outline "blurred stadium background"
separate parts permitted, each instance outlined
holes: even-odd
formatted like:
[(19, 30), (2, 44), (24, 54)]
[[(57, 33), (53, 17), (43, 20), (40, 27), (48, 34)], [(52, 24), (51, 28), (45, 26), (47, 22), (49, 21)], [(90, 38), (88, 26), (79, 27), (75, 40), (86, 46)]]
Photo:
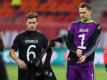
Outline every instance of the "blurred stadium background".
[[(102, 38), (98, 47), (96, 51), (95, 60), (95, 76), (96, 80), (107, 80), (105, 77), (105, 72), (103, 60), (103, 53), (104, 49), (107, 44), (107, 0), (0, 0), (0, 29), (3, 33), (3, 40), (5, 45), (5, 49), (2, 53), (3, 58), (6, 64), (7, 72), (8, 72), (8, 76), (10, 80), (17, 80), (17, 66), (13, 60), (10, 57), (8, 53), (9, 50), (15, 37), (18, 33), (23, 31), (26, 27), (25, 26), (25, 14), (32, 11), (35, 12), (36, 12), (40, 15), (39, 20), (39, 25), (38, 29), (44, 33), (47, 37), (49, 41), (54, 38), (60, 36), (65, 35), (67, 32), (68, 25), (73, 21), (79, 19), (78, 14), (78, 5), (82, 2), (87, 2), (91, 4), (94, 9), (93, 10), (93, 19), (94, 19), (102, 24), (103, 28)], [(68, 51), (65, 46), (66, 45), (57, 43), (54, 49), (54, 50), (51, 61), (52, 67), (58, 79), (59, 80), (66, 80), (66, 59)]]

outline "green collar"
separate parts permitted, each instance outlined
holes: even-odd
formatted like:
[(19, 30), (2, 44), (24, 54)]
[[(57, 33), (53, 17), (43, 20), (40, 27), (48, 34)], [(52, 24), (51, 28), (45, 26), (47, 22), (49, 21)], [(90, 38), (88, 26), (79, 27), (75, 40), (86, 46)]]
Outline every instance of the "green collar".
[(86, 23), (90, 23), (95, 21), (90, 19), (88, 20), (82, 20), (84, 19), (80, 20), (80, 22)]

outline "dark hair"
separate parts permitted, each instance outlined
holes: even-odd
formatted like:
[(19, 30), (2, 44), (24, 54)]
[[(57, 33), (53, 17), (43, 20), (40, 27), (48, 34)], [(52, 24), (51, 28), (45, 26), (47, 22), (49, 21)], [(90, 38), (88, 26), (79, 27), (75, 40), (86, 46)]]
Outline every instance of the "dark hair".
[(38, 14), (34, 12), (31, 12), (27, 14), (26, 17), (26, 21), (28, 19), (37, 18), (37, 22), (38, 20)]
[(90, 5), (91, 4), (89, 4), (85, 2), (83, 4), (82, 2), (79, 6), (79, 8), (88, 8), (86, 9), (91, 10), (92, 9)]

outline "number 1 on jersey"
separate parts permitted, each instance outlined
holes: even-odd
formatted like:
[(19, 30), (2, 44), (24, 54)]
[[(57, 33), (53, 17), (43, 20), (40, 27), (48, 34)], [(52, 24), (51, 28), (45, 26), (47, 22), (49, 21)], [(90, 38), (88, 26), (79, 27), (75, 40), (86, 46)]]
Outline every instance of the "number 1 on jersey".
[(86, 49), (86, 47), (84, 46), (85, 34), (82, 34), (77, 37), (81, 38), (81, 45), (79, 46), (77, 47), (81, 49)]

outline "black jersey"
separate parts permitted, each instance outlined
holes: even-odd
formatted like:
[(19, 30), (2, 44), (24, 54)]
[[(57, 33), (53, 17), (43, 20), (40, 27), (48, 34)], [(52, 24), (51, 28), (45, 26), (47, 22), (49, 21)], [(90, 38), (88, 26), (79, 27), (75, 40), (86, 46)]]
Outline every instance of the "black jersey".
[(24, 61), (25, 61), (26, 64), (28, 64), (32, 58), (38, 58), (41, 54), (42, 49), (46, 47), (48, 43), (48, 41), (46, 37), (41, 33), (36, 31), (34, 32), (28, 31), (24, 31), (26, 32), (21, 33), (17, 36), (16, 37), (13, 43), (12, 48), (13, 50), (14, 48), (16, 52), (18, 49), (19, 54), (19, 58)]
[[(30, 31), (26, 31), (22, 33), (21, 33), (17, 36), (16, 37), (13, 43), (12, 48), (13, 50), (14, 48), (14, 50), (19, 52), (19, 58), (24, 61), (27, 65), (27, 69), (23, 70), (19, 68), (18, 73), (19, 73), (18, 76), (18, 80), (56, 80), (56, 78), (52, 70), (50, 65), (50, 61), (52, 53), (52, 50), (51, 49), (47, 50), (47, 53), (46, 58), (44, 64), (42, 62), (42, 58), (40, 58), (40, 65), (38, 67), (31, 63), (31, 59), (32, 61), (35, 57), (36, 60), (36, 58), (38, 59), (41, 55), (43, 51), (48, 45), (48, 41), (44, 34), (40, 33), (42, 32), (35, 31), (35, 32)], [(46, 75), (45, 77), (44, 73), (45, 74), (43, 71), (49, 71), (47, 72), (52, 73), (52, 74), (51, 78), (50, 76), (46, 74)], [(41, 75), (38, 77), (39, 72)]]
[(35, 32), (33, 31), (26, 31), (24, 32), (23, 32), (16, 36), (16, 37), (13, 43), (12, 48), (13, 49), (16, 51), (18, 51), (19, 55), (19, 58), (24, 61), (27, 65), (27, 69), (23, 70), (19, 68), (18, 73), (19, 73), (18, 76), (18, 80), (36, 80), (34, 79), (35, 71), (39, 70), (38, 71), (42, 70), (41, 69), (42, 64), (41, 66), (42, 63), (42, 60), (40, 60), (41, 62), (40, 61), (40, 66), (38, 67), (33, 66), (30, 62), (33, 58), (38, 58), (42, 53), (41, 54), (42, 50), (43, 49), (48, 45), (48, 41), (46, 37), (40, 32), (36, 31)]

